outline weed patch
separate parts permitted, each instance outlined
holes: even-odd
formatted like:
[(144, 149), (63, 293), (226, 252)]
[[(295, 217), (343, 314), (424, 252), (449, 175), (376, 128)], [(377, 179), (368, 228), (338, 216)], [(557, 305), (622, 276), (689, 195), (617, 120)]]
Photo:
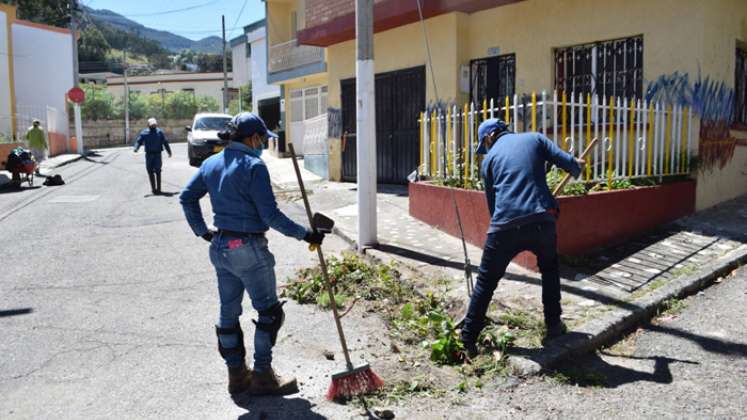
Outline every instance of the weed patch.
[(566, 369), (554, 372), (550, 377), (553, 382), (564, 385), (572, 385), (576, 386), (597, 388), (605, 386), (607, 378), (603, 375), (597, 372), (589, 371), (578, 369)]
[(657, 313), (659, 316), (663, 316), (672, 317), (680, 314), (687, 306), (687, 304), (684, 300), (675, 298), (671, 298), (663, 302), (660, 307)]

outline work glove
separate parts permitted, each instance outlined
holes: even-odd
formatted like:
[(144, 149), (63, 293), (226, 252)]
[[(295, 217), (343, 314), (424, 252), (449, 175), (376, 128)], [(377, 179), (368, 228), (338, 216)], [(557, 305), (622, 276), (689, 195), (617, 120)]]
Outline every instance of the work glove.
[(209, 231), (201, 236), (201, 238), (210, 243), (211, 243), (214, 235), (214, 232), (209, 230)]
[(303, 239), (305, 241), (312, 245), (321, 245), (325, 236), (325, 234), (324, 233), (309, 229), (307, 233)]

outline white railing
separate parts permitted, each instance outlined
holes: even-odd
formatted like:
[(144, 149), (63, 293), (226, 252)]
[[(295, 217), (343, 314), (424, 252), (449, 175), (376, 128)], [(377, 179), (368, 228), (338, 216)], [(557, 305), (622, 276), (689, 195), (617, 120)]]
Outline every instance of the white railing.
[(304, 155), (319, 155), (326, 154), (326, 150), (328, 127), (327, 114), (325, 113), (306, 120), (303, 123), (305, 127), (304, 131), (303, 150)]
[(585, 172), (577, 182), (610, 182), (615, 180), (688, 174), (690, 170), (693, 113), (691, 109), (677, 105), (616, 97), (600, 98), (595, 95), (555, 92), (551, 96), (543, 93), (523, 96), (506, 97), (499, 104), (492, 100), (481, 104), (469, 103), (461, 107), (455, 105), (431, 107), (420, 115), (420, 174), (433, 177), (454, 178), (465, 180), (478, 178), (476, 147), (478, 124), (488, 118), (502, 118), (514, 132), (534, 131), (542, 133), (564, 150), (578, 157), (593, 139), (600, 139), (588, 157)]
[(270, 72), (276, 72), (288, 70), (310, 64), (321, 62), (324, 58), (324, 52), (323, 48), (319, 47), (303, 45), (298, 45), (297, 40), (293, 39), (289, 41), (274, 45), (270, 47), (268, 68)]

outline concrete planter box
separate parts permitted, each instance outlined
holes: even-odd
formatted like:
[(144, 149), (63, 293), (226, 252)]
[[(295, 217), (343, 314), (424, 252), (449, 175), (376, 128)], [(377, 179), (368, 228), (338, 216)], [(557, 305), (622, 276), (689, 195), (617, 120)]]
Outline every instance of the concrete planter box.
[[(612, 245), (650, 230), (656, 227), (693, 213), (695, 208), (695, 180), (688, 180), (659, 186), (591, 193), (584, 196), (559, 196), (560, 216), (557, 226), (558, 232), (558, 252), (563, 255), (575, 255), (584, 253), (600, 247)], [(409, 183), (409, 214), (416, 218), (454, 236), (459, 235), (451, 194), (453, 193), (459, 207), (467, 241), (479, 247), (484, 245), (490, 218), (484, 192), (437, 186), (427, 182)], [(524, 267), (536, 270), (536, 260), (531, 253), (522, 253), (513, 260)]]

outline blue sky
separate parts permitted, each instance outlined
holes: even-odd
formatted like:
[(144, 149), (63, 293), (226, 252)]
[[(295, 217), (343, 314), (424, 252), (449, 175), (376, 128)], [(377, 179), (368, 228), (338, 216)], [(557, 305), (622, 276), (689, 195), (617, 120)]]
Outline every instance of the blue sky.
[(264, 3), (260, 0), (125, 0), (80, 0), (80, 3), (95, 9), (107, 9), (123, 15), (132, 20), (154, 29), (165, 30), (195, 40), (214, 35), (221, 36), (221, 14), (226, 16), (226, 33), (227, 39), (240, 35), (242, 27), (264, 17)]

